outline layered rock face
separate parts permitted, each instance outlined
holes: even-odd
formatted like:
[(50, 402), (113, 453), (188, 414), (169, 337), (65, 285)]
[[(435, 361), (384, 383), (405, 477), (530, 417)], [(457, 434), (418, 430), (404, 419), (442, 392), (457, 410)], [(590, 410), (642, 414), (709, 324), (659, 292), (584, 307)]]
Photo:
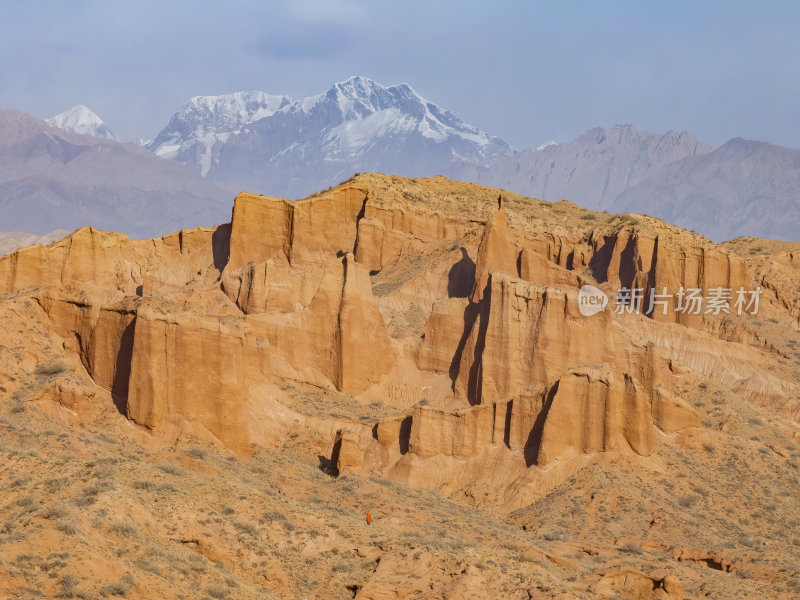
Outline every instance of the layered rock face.
[(193, 314), (176, 307), (165, 310), (158, 302), (147, 299), (137, 308), (127, 399), (127, 415), (130, 420), (152, 431), (170, 433), (185, 427), (184, 422), (207, 431), (239, 454), (248, 454), (250, 450), (245, 408), (249, 368), (261, 366), (257, 340), (243, 318)]
[[(5, 294), (30, 289), (68, 350), (77, 354), (93, 382), (113, 395), (127, 417), (154, 434), (171, 440), (187, 432), (214, 439), (241, 454), (249, 453), (251, 441), (247, 419), (250, 386), (281, 374), (350, 393), (360, 393), (393, 368), (396, 356), (371, 289), (368, 271), (351, 254), (356, 238), (356, 216), (363, 206), (364, 196), (349, 190), (315, 202), (293, 204), (286, 201), (243, 195), (234, 203), (234, 226), (186, 231), (157, 240), (131, 241), (124, 236), (87, 228), (48, 248), (32, 246), (0, 260), (0, 281)], [(311, 235), (317, 230), (331, 233), (318, 240)], [(331, 221), (340, 216), (342, 228)]]
[[(674, 299), (640, 314), (612, 310), (620, 289), (747, 288), (764, 285), (763, 308), (777, 322), (797, 327), (797, 312), (789, 285), (725, 248), (647, 217), (596, 215), (566, 203), (550, 204), (439, 178), (421, 181), (366, 174), (317, 196), (298, 202), (243, 193), (235, 199), (231, 224), (180, 232), (157, 240), (132, 241), (122, 235), (84, 229), (48, 247), (32, 246), (0, 259), (0, 293), (10, 298), (30, 298), (39, 307), (42, 322), (81, 369), (84, 384), (102, 390), (139, 434), (166, 444), (186, 435), (215, 442), (245, 456), (256, 444), (271, 445), (276, 434), (307, 435), (310, 453), (326, 457), (329, 472), (379, 475), (450, 492), (478, 482), (494, 488), (493, 501), (509, 509), (525, 505), (531, 486), (549, 489), (586, 461), (603, 454), (650, 456), (660, 443), (673, 443), (702, 422), (686, 391), (698, 381), (715, 380), (797, 418), (797, 383), (769, 369), (770, 342), (736, 311), (693, 314), (678, 311)], [(607, 309), (585, 317), (581, 310), (580, 287), (589, 284), (611, 299)], [(776, 259), (795, 266), (793, 255)]]

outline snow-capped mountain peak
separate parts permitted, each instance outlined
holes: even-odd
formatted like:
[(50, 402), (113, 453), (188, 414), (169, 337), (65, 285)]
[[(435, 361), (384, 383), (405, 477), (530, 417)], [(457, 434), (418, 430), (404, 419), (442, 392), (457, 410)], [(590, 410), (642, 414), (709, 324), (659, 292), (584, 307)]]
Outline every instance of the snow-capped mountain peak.
[(84, 105), (79, 105), (45, 120), (47, 123), (54, 127), (62, 129), (72, 133), (88, 135), (95, 137), (116, 140), (116, 137), (97, 114)]
[(463, 168), (480, 168), (492, 157), (513, 154), (513, 150), (503, 141), (461, 121), (456, 115), (421, 96), (407, 83), (386, 87), (366, 77), (354, 76), (334, 84), (325, 92), (299, 100), (283, 95), (274, 95), (263, 92), (239, 92), (218, 96), (197, 96), (182, 107), (148, 147), (157, 155), (194, 165), (204, 175), (217, 179), (241, 179), (245, 163), (257, 163), (259, 172), (297, 170), (304, 165), (317, 177), (322, 177), (322, 170), (335, 173), (318, 182), (310, 178), (292, 185), (309, 192), (330, 178), (346, 177), (358, 170), (392, 170), (415, 163), (412, 172), (420, 175), (450, 172)]
[[(383, 124), (382, 129), (385, 133), (385, 125), (395, 130), (417, 130), (422, 136), (437, 142), (443, 142), (450, 136), (457, 136), (481, 146), (496, 144), (498, 140), (465, 123), (449, 111), (427, 100), (406, 83), (385, 87), (371, 79), (361, 76), (353, 76), (346, 80), (334, 84), (327, 92), (304, 99), (301, 104), (303, 110), (310, 113), (317, 107), (326, 105), (337, 108), (344, 122), (369, 119)], [(395, 111), (376, 118), (372, 118), (377, 114), (388, 111)]]

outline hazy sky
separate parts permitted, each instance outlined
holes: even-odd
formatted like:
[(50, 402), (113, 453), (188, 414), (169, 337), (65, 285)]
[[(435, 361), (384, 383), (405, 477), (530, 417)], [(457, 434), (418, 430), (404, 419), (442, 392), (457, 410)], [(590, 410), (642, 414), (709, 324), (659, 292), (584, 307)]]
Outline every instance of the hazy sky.
[(118, 136), (128, 141), (153, 136), (191, 96), (257, 89), (300, 98), (324, 91), (336, 82), (358, 73), (387, 85), (406, 81), (425, 97), (451, 110), (466, 121), (521, 148), (534, 147), (547, 140), (567, 141), (591, 126), (631, 123), (647, 131), (691, 130), (706, 142), (719, 144), (736, 135), (800, 148), (800, 2), (674, 1), (499, 1), (482, 3), (462, 1), (262, 1), (108, 0), (32, 1), (0, 0), (0, 107), (19, 109), (42, 119), (80, 103), (95, 110)]

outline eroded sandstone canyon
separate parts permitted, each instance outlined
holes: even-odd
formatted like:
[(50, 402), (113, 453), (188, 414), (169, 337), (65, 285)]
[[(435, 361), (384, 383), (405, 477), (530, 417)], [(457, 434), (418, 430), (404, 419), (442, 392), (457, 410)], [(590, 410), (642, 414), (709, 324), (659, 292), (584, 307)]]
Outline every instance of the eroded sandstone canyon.
[[(32, 246), (0, 259), (0, 287), (5, 315), (14, 314), (22, 337), (31, 339), (17, 361), (4, 362), (0, 385), (9, 397), (26, 388), (26, 374), (53, 362), (63, 366), (60, 373), (33, 391), (31, 397), (50, 414), (73, 423), (90, 422), (103, 406), (115, 405), (130, 438), (158, 450), (190, 438), (245, 458), (290, 436), (302, 437), (308, 461), (332, 476), (379, 477), (417, 489), (427, 489), (503, 516), (522, 511), (604, 456), (626, 462), (659, 461), (658, 448), (691, 446), (709, 427), (688, 392), (711, 384), (781, 418), (791, 439), (799, 440), (800, 387), (781, 335), (800, 329), (800, 269), (796, 249), (750, 254), (645, 216), (594, 214), (565, 201), (553, 204), (442, 178), (414, 180), (366, 174), (299, 202), (243, 193), (236, 197), (230, 224), (186, 230), (155, 240), (130, 241), (125, 235), (85, 228), (48, 247)], [(671, 299), (665, 309), (637, 315), (609, 309), (585, 317), (579, 309), (579, 288), (594, 285), (614, 301), (621, 289), (763, 289), (758, 315), (680, 313)], [(679, 583), (646, 579), (641, 598), (682, 598)], [(621, 573), (602, 581), (613, 590), (629, 588), (639, 575)]]

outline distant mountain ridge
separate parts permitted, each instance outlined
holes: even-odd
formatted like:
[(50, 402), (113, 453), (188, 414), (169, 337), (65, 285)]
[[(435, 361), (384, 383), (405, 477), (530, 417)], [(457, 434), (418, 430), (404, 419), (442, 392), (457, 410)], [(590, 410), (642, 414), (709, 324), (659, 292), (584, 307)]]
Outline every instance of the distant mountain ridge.
[(169, 123), (148, 146), (158, 157), (170, 158), (198, 166), (202, 175), (207, 175), (211, 165), (211, 158), (216, 144), (220, 143), (224, 144), (231, 135), (240, 133), (243, 127), (286, 108), (295, 109), (295, 101), (287, 96), (277, 96), (262, 92), (237, 92), (231, 94), (216, 96), (200, 96), (192, 98), (180, 111), (173, 116)]
[(40, 236), (34, 234), (17, 232), (0, 233), (0, 257), (9, 254), (20, 248), (36, 244), (40, 244), (45, 246), (51, 243), (62, 239), (71, 233), (66, 230), (56, 230), (46, 235)]
[(480, 181), (488, 185), (505, 187), (519, 193), (550, 201), (568, 199), (586, 207), (598, 210), (608, 209), (619, 194), (661, 168), (677, 160), (708, 153), (713, 150), (713, 146), (701, 143), (694, 134), (687, 132), (668, 132), (662, 135), (641, 131), (630, 125), (619, 125), (608, 128), (592, 128), (571, 142), (545, 144), (534, 150), (524, 150), (515, 156), (497, 161)]
[(764, 237), (786, 240), (800, 240), (800, 150), (789, 149), (762, 142), (735, 138), (716, 148), (701, 142), (690, 132), (668, 132), (662, 135), (640, 131), (629, 124), (608, 128), (593, 128), (569, 143), (545, 145), (536, 150), (524, 150), (514, 157), (500, 160), (484, 172), (479, 182), (550, 201), (567, 199), (590, 209), (647, 214), (663, 219), (674, 225), (697, 231), (718, 242), (742, 236)]
[(611, 212), (631, 211), (647, 212), (680, 227), (694, 229), (717, 241), (743, 236), (766, 237), (791, 241), (800, 240), (800, 150), (789, 149), (763, 142), (735, 138), (710, 152), (692, 156), (670, 163), (626, 189), (608, 206)]
[(58, 228), (71, 230), (89, 225), (102, 229), (121, 231), (133, 237), (151, 237), (165, 234), (184, 227), (219, 224), (230, 219), (229, 205), (233, 190), (199, 176), (183, 165), (159, 159), (141, 147), (86, 135), (73, 134), (17, 111), (0, 110), (0, 230), (22, 232), (44, 235)]

